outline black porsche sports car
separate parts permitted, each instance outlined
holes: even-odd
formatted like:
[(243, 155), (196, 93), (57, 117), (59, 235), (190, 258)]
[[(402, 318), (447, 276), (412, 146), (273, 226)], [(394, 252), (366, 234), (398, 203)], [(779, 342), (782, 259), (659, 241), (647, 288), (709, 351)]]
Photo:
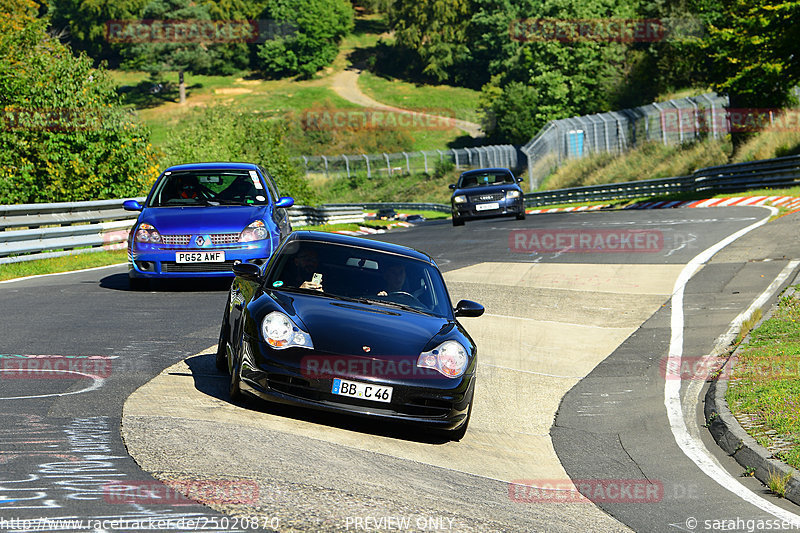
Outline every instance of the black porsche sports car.
[(462, 300), (453, 308), (440, 271), (430, 256), (406, 247), (361, 238), (330, 233), (301, 231), (290, 234), (266, 265), (243, 263), (233, 266), (235, 275), (223, 317), (216, 359), (218, 369), (230, 372), (230, 396), (235, 400), (243, 393), (265, 400), (369, 417), (394, 419), (432, 427), (458, 440), (466, 433), (472, 405), (476, 367), (476, 345), (456, 317), (479, 317), (485, 309), (474, 301)]

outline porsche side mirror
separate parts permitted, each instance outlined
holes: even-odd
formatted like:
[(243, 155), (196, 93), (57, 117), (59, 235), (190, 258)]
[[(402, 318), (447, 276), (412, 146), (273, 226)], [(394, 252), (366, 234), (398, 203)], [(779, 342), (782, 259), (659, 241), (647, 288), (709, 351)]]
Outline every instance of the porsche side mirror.
[(456, 184), (450, 184), (449, 187), (450, 189), (455, 190), (456, 188)]
[(456, 317), (480, 317), (484, 312), (484, 307), (480, 304), (476, 302), (468, 300), (462, 300), (457, 303), (454, 313)]
[(241, 262), (233, 265), (232, 270), (236, 276), (248, 281), (259, 282), (261, 275), (261, 271), (259, 266), (253, 263)]

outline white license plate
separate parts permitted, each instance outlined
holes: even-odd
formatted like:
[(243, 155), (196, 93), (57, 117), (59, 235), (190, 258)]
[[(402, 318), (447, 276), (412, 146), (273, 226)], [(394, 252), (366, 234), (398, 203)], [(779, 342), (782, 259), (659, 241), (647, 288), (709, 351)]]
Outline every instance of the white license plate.
[(495, 202), (491, 203), (478, 204), (474, 207), (478, 211), (488, 210), (499, 209), (499, 203)]
[(387, 403), (391, 402), (392, 391), (392, 387), (382, 386), (345, 380), (336, 377), (333, 381), (332, 392), (333, 394)]
[(216, 262), (225, 262), (225, 251), (202, 251), (200, 252), (176, 252), (176, 263), (193, 263)]

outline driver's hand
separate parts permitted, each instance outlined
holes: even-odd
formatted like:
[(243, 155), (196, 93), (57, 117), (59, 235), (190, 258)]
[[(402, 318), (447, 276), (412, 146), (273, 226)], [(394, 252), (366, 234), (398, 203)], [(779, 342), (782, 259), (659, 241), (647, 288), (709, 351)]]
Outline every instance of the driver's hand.
[(383, 291), (381, 291), (376, 295), (381, 296), (386, 296), (388, 295), (387, 292), (382, 290)]

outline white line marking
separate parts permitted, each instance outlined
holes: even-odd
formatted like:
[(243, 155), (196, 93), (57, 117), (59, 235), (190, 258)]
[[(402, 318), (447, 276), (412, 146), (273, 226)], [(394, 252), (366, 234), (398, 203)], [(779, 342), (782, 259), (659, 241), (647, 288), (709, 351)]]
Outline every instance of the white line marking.
[[(703, 472), (720, 485), (745, 501), (778, 518), (796, 524), (800, 524), (800, 516), (779, 507), (755, 494), (745, 487), (716, 461), (700, 440), (692, 438), (686, 425), (680, 399), (681, 380), (665, 380), (664, 401), (672, 433), (678, 445), (687, 457), (693, 461)], [(684, 267), (675, 283), (672, 301), (670, 349), (667, 363), (670, 368), (680, 368), (683, 350), (684, 319), (683, 300), (685, 286), (702, 265), (723, 248), (749, 232), (766, 223), (770, 217), (761, 220), (734, 233), (698, 254)], [(772, 207), (765, 207), (771, 211), (770, 216), (776, 214), (778, 210)]]
[[(711, 368), (711, 361), (726, 352), (736, 337), (744, 321), (751, 316), (755, 309), (763, 307), (766, 303), (784, 282), (795, 268), (800, 264), (800, 260), (791, 260), (772, 282), (753, 302), (748, 308), (740, 313), (731, 323), (728, 330), (718, 338), (711, 352), (700, 359), (699, 365), (707, 365), (700, 368)], [(687, 386), (684, 402), (684, 413), (696, 413), (701, 391), (705, 383), (705, 380), (691, 380)], [(695, 423), (687, 427), (693, 438), (700, 440), (700, 429)]]
[(127, 265), (127, 261), (126, 263), (121, 263), (103, 266), (89, 268), (78, 270), (68, 271), (55, 273), (43, 274), (29, 276), (1, 281), (0, 280), (0, 284), (4, 284), (42, 277), (54, 276), (72, 274), (91, 271), (96, 270), (109, 268)]
[[(59, 397), (63, 396), (88, 392), (98, 389), (104, 384), (105, 379), (101, 377), (76, 371), (57, 369), (25, 369), (24, 372), (38, 372), (60, 372), (81, 375), (93, 379), (93, 383), (85, 388), (75, 391), (60, 393), (55, 393), (36, 395), (9, 397), (0, 397), (0, 400), (6, 400), (27, 399), (51, 397), (57, 396)], [(11, 372), (19, 372), (19, 369), (12, 369), (0, 368), (0, 372), (8, 371)]]

